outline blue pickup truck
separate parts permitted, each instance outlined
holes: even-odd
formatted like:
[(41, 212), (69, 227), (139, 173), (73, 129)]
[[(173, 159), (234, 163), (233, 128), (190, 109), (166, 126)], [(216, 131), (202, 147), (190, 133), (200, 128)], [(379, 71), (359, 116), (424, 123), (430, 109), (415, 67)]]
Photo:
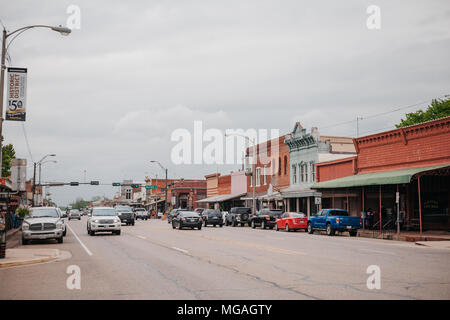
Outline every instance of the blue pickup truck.
[(326, 230), (327, 235), (332, 236), (334, 235), (336, 231), (342, 232), (347, 230), (351, 236), (357, 236), (357, 230), (361, 228), (361, 221), (359, 217), (354, 217), (350, 216), (346, 210), (340, 209), (322, 209), (308, 219), (308, 233), (311, 234), (316, 230)]

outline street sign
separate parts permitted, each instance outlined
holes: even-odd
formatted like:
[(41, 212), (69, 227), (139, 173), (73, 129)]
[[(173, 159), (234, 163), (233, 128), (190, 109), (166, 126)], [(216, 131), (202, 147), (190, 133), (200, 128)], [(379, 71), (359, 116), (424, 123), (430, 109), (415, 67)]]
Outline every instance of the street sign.
[(315, 197), (315, 203), (316, 205), (320, 205), (321, 203), (321, 197)]
[(91, 181), (90, 184), (93, 185), (99, 185), (99, 181)]
[(157, 189), (157, 186), (155, 185), (146, 185), (145, 188), (148, 189)]
[(79, 182), (70, 182), (70, 186), (79, 186)]

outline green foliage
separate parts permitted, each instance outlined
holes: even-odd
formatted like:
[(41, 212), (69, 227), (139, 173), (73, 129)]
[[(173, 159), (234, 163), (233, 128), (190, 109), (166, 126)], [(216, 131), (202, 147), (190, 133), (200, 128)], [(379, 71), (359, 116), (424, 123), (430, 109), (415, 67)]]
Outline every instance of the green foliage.
[(26, 208), (19, 208), (15, 210), (17, 211), (16, 212), (19, 217), (23, 218), (28, 215), (29, 215), (29, 210)]
[(406, 119), (401, 119), (401, 122), (395, 127), (399, 128), (412, 125), (445, 117), (450, 116), (450, 99), (445, 100), (441, 100), (433, 99), (431, 104), (425, 111), (421, 110), (411, 113), (406, 114)]
[[(15, 158), (16, 156), (14, 148), (12, 144), (9, 144), (2, 147), (2, 169), (1, 176), (4, 177), (9, 177), (11, 174), (10, 170), (11, 168), (11, 160)], [(4, 140), (3, 135), (0, 139)]]
[(84, 200), (80, 197), (78, 198), (77, 198), (75, 202), (70, 204), (71, 205), (73, 209), (79, 209), (87, 207), (91, 202), (89, 201)]

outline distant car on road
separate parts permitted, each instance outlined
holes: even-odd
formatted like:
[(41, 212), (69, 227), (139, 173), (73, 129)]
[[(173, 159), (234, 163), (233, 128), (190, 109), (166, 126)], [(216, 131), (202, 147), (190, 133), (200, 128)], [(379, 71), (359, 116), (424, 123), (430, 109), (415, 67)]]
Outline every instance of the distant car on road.
[(207, 209), (203, 211), (201, 216), (205, 227), (208, 225), (213, 225), (215, 228), (217, 224), (218, 225), (223, 228), (224, 221), (223, 223), (223, 218), (222, 214), (219, 210), (211, 209)]
[(191, 229), (198, 228), (198, 230), (201, 230), (202, 226), (202, 217), (197, 213), (193, 211), (180, 211), (177, 215), (173, 217), (172, 221), (172, 225), (173, 229), (177, 228), (181, 230), (184, 227), (190, 227)]
[(147, 220), (149, 219), (149, 214), (145, 208), (135, 208), (134, 211), (136, 219)]
[(312, 234), (316, 230), (326, 230), (327, 236), (333, 236), (336, 231), (342, 232), (347, 230), (351, 236), (357, 236), (357, 230), (361, 228), (361, 221), (360, 217), (353, 216), (349, 216), (348, 211), (341, 209), (323, 209), (320, 210), (309, 218), (307, 228), (308, 226), (308, 233)]
[(276, 220), (276, 224), (275, 227), (276, 231), (283, 230), (288, 231), (286, 232), (293, 231), (303, 229), (307, 232), (307, 223), (308, 219), (304, 213), (288, 212), (284, 212), (280, 217), (280, 218)]
[(68, 220), (75, 219), (81, 220), (81, 212), (77, 209), (71, 209), (70, 211), (69, 209), (68, 216)]
[(135, 215), (131, 207), (129, 206), (116, 206), (115, 208), (116, 212), (122, 223), (126, 223), (126, 225), (133, 225), (134, 227), (135, 221)]
[(276, 220), (283, 214), (283, 210), (270, 209), (264, 208), (257, 212), (255, 215), (251, 215), (249, 219), (251, 227), (254, 229), (258, 226), (259, 226), (263, 229), (270, 228), (268, 229), (272, 229), (274, 228), (276, 224)]
[(235, 227), (240, 224), (242, 227), (246, 224), (250, 225), (249, 218), (252, 212), (252, 208), (246, 207), (232, 207), (228, 215), (226, 220), (225, 225), (229, 226), (230, 225), (234, 227)]
[(120, 235), (121, 231), (121, 219), (117, 216), (117, 212), (114, 208), (108, 207), (94, 207), (91, 214), (88, 219), (87, 224), (87, 231), (89, 235), (93, 236), (97, 232), (112, 232), (113, 234)]
[(177, 216), (179, 212), (183, 211), (187, 211), (187, 209), (183, 209), (179, 208), (178, 209), (174, 209), (168, 214), (167, 219), (167, 220), (169, 224), (172, 223), (172, 219)]
[(22, 229), (22, 244), (27, 245), (31, 240), (56, 239), (58, 243), (63, 243), (64, 223), (62, 218), (56, 207), (35, 207), (30, 209), (29, 215), (23, 220)]

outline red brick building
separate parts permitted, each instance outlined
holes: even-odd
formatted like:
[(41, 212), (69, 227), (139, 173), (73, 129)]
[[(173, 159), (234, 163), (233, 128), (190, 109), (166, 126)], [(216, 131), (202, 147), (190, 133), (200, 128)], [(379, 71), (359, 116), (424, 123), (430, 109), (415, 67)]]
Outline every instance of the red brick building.
[(318, 183), (312, 187), (322, 192), (322, 207), (346, 208), (353, 215), (359, 215), (363, 212), (374, 211), (373, 226), (380, 230), (395, 226), (398, 208), (400, 215), (400, 221), (404, 228), (435, 229), (441, 229), (450, 230), (449, 206), (450, 192), (450, 117), (440, 119), (358, 138), (353, 139), (357, 156), (335, 161), (316, 164), (317, 178)]
[[(255, 193), (257, 201), (256, 209), (258, 210), (263, 207), (276, 208), (284, 208), (285, 204), (280, 193), (283, 189), (288, 188), (290, 184), (289, 148), (285, 143), (285, 135), (279, 137), (259, 144), (255, 147), (247, 147), (246, 154), (247, 159), (256, 159), (255, 170)], [(246, 206), (252, 207), (253, 191), (253, 182), (252, 176), (247, 176), (247, 196), (242, 199), (246, 200)], [(252, 165), (250, 161), (246, 161), (247, 170), (252, 170)]]
[(185, 179), (181, 178), (173, 183), (171, 187), (171, 197), (170, 208), (179, 208), (196, 209), (198, 206), (197, 201), (206, 198), (207, 189), (206, 180), (197, 180)]
[(222, 175), (219, 173), (210, 174), (205, 176), (207, 185), (207, 198), (198, 201), (199, 205), (209, 208), (219, 209), (223, 211), (229, 211), (232, 207), (243, 206), (243, 202), (240, 198), (246, 194), (246, 179), (240, 179), (245, 177), (243, 171), (236, 171), (238, 172), (233, 172), (227, 175)]

